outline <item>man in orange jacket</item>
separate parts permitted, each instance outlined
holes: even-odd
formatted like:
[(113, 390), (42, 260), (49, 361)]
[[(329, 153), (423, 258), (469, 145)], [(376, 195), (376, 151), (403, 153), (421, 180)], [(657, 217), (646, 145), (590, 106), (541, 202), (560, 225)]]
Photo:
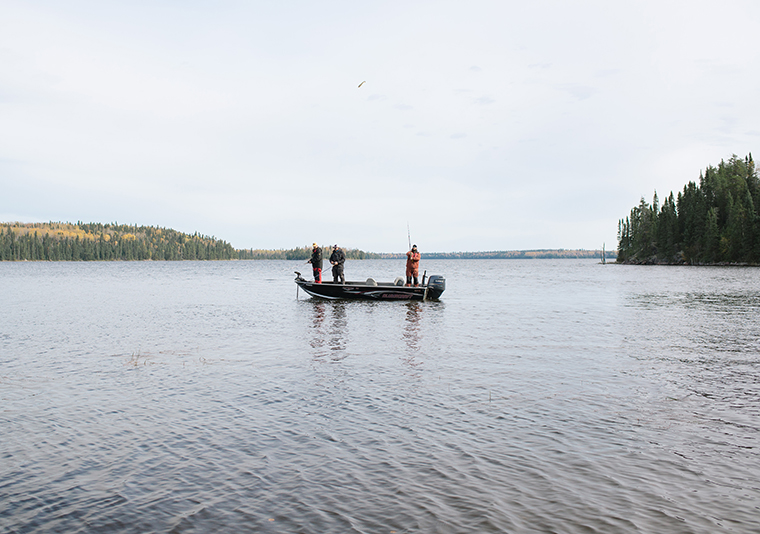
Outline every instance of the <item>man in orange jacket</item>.
[(407, 251), (406, 274), (407, 281), (406, 286), (412, 286), (412, 279), (416, 288), (419, 285), (418, 280), (419, 264), (421, 256), (417, 249), (416, 243), (408, 253)]

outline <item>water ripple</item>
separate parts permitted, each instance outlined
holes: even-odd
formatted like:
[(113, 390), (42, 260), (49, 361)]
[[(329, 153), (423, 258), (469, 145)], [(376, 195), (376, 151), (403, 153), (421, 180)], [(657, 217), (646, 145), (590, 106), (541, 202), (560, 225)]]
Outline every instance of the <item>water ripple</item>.
[[(427, 268), (447, 275), (448, 290), (440, 302), (390, 303), (326, 302), (295, 296), (289, 262), (55, 264), (2, 264), (0, 339), (0, 532), (483, 532), (750, 532), (760, 530), (760, 473), (755, 442), (760, 425), (758, 375), (760, 286), (752, 269), (631, 268), (584, 261), (459, 261), (428, 262)], [(390, 260), (349, 263), (357, 278), (393, 279), (400, 266)]]

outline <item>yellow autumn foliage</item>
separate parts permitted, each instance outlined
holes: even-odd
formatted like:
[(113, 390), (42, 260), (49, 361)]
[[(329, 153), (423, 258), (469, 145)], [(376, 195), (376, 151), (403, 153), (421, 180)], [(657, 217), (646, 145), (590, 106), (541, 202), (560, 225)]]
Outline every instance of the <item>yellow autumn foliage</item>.
[(87, 232), (75, 225), (67, 223), (15, 223), (9, 226), (15, 235), (19, 236), (32, 235), (36, 232), (40, 238), (48, 235), (59, 238), (68, 238), (75, 239), (75, 238), (95, 240), (96, 236)]
[[(32, 235), (36, 232), (39, 238), (49, 236), (60, 239), (74, 239), (78, 237), (81, 239), (98, 240), (102, 237), (104, 241), (108, 242), (112, 239), (114, 232), (108, 229), (97, 234), (90, 233), (76, 225), (69, 223), (17, 223), (4, 223), (5, 228), (10, 228), (16, 236), (21, 236)], [(121, 234), (121, 239), (129, 241), (135, 241), (139, 237), (132, 233)], [(156, 233), (160, 234), (162, 230), (157, 230)]]

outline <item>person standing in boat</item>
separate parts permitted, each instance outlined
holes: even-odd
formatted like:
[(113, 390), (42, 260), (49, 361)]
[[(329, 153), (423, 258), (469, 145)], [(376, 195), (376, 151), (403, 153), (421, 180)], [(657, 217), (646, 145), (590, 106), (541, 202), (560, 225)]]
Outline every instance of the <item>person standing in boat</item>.
[(417, 249), (417, 245), (415, 243), (410, 251), (407, 252), (406, 273), (406, 277), (407, 281), (406, 286), (408, 287), (412, 285), (412, 280), (415, 287), (419, 286), (418, 278), (419, 268), (419, 264), (421, 256)]
[(323, 261), (322, 256), (322, 250), (315, 241), (313, 245), (311, 258), (306, 262), (312, 264), (314, 280), (317, 283), (321, 283), (321, 277)]
[(329, 259), (330, 263), (333, 265), (332, 270), (334, 283), (338, 283), (339, 280), (341, 284), (345, 284), (344, 269), (344, 264), (346, 259), (345, 254), (342, 249), (341, 250), (336, 243), (333, 248), (333, 251)]

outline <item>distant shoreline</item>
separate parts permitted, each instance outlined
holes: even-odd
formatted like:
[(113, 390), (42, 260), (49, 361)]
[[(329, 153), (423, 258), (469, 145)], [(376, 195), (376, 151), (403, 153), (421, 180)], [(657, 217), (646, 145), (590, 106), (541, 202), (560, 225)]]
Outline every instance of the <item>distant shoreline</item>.
[[(116, 223), (16, 223), (0, 223), (0, 261), (183, 261), (192, 260), (215, 261), (246, 260), (288, 260), (303, 261), (311, 257), (311, 247), (307, 246), (288, 249), (235, 249), (228, 243), (215, 237), (198, 234), (186, 234), (172, 229), (148, 226), (125, 225)], [(534, 249), (529, 250), (458, 252), (421, 252), (424, 259), (601, 259), (603, 250), (567, 249)], [(377, 253), (349, 248), (344, 248), (348, 260), (379, 259), (406, 259), (406, 252), (394, 253)], [(605, 259), (617, 258), (617, 251), (605, 251)]]
[[(603, 250), (569, 249), (539, 249), (533, 250), (493, 251), (473, 252), (438, 252), (422, 253), (423, 259), (601, 259)], [(380, 253), (380, 259), (406, 259), (406, 253)], [(605, 254), (606, 259), (613, 259), (617, 257), (617, 251), (606, 251)]]

